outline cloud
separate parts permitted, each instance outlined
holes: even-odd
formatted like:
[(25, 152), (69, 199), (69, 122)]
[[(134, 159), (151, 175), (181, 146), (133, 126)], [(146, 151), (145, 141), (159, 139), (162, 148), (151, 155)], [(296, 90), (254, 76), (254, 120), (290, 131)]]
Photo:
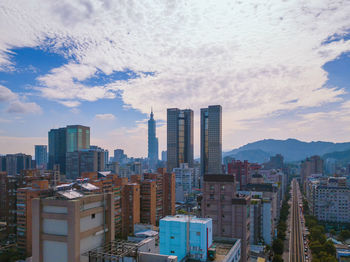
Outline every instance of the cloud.
[(6, 110), (7, 113), (22, 114), (28, 113), (37, 114), (42, 112), (42, 111), (41, 107), (37, 104), (33, 102), (29, 102), (23, 101), (26, 97), (20, 97), (18, 94), (14, 93), (9, 89), (5, 87), (0, 85), (0, 103), (3, 102), (7, 104), (8, 104), (8, 106)]
[(6, 111), (8, 113), (22, 114), (29, 113), (34, 113), (32, 114), (40, 113), (42, 112), (41, 107), (35, 103), (31, 102), (22, 102), (18, 100), (13, 102), (9, 105), (9, 106)]
[(112, 114), (96, 114), (95, 118), (99, 120), (115, 120), (115, 116)]
[[(74, 107), (78, 101), (95, 101), (99, 99), (113, 99), (120, 95), (126, 106), (147, 114), (152, 103), (155, 107), (155, 113), (159, 119), (166, 120), (166, 107), (193, 108), (197, 113), (200, 108), (212, 104), (222, 104), (224, 114), (224, 134), (231, 134), (244, 128), (244, 121), (270, 118), (283, 112), (320, 108), (330, 103), (343, 102), (345, 90), (327, 86), (328, 74), (323, 68), (324, 64), (335, 59), (344, 52), (350, 51), (350, 41), (342, 39), (350, 27), (350, 2), (329, 0), (301, 2), (296, 0), (275, 2), (237, 1), (226, 0), (168, 1), (83, 1), (15, 1), (7, 0), (0, 3), (0, 34), (0, 67), (15, 66), (6, 52), (15, 47), (37, 47), (64, 55), (70, 62), (38, 77), (39, 84), (36, 88), (44, 98), (57, 101), (69, 107)], [(97, 71), (109, 75), (114, 71), (134, 71), (138, 77), (124, 81), (115, 81), (105, 84), (87, 85), (88, 80), (97, 76)], [(325, 41), (336, 35), (338, 41)], [(154, 72), (151, 76), (140, 72)]]
[(17, 95), (15, 94), (9, 89), (5, 87), (0, 85), (0, 102), (9, 102), (9, 101), (17, 99)]
[(67, 107), (69, 107), (73, 108), (79, 106), (81, 103), (78, 101), (73, 101), (66, 100), (62, 101), (57, 101)]

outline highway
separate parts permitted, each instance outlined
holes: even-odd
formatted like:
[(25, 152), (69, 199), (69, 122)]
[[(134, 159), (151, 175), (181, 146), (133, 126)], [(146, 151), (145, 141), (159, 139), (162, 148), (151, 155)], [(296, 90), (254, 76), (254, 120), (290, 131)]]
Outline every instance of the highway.
[(291, 217), (292, 221), (291, 222), (291, 230), (289, 261), (292, 262), (305, 262), (304, 247), (303, 235), (302, 231), (301, 222), (301, 211), (299, 205), (300, 203), (301, 205), (300, 198), (300, 194), (297, 181), (294, 179), (292, 182), (292, 198)]

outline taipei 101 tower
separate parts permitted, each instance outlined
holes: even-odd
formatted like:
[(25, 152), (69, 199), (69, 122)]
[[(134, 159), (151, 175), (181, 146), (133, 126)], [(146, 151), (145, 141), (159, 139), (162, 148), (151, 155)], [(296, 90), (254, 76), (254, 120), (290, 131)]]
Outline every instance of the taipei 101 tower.
[(156, 167), (158, 160), (158, 139), (156, 136), (156, 122), (154, 119), (154, 117), (153, 110), (151, 110), (150, 118), (148, 121), (148, 152), (149, 168), (152, 169), (156, 169)]

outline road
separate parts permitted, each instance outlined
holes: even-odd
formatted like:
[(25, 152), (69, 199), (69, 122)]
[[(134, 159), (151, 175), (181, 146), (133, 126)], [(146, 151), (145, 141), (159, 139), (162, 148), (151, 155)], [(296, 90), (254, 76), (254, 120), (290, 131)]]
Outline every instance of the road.
[(289, 262), (306, 262), (304, 250), (305, 250), (303, 238), (303, 232), (301, 222), (301, 217), (302, 217), (300, 205), (301, 203), (301, 196), (298, 184), (295, 178), (292, 182), (292, 196), (291, 219), (291, 227), (289, 255)]

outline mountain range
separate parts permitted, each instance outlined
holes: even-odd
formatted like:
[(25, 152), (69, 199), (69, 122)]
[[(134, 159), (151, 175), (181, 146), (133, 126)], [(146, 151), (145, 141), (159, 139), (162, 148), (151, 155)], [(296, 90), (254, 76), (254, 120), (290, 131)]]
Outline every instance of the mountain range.
[[(347, 157), (347, 153), (350, 153), (350, 142), (338, 143), (319, 141), (305, 142), (295, 139), (278, 140), (272, 139), (265, 139), (250, 143), (236, 149), (223, 153), (223, 156), (230, 156), (238, 160), (247, 160), (250, 162), (255, 162), (262, 163), (268, 161), (271, 155), (282, 154), (286, 162), (292, 162), (299, 161), (314, 155), (318, 155), (328, 157), (340, 157), (342, 158)], [(342, 151), (346, 151), (349, 150), (349, 152), (342, 153)]]

